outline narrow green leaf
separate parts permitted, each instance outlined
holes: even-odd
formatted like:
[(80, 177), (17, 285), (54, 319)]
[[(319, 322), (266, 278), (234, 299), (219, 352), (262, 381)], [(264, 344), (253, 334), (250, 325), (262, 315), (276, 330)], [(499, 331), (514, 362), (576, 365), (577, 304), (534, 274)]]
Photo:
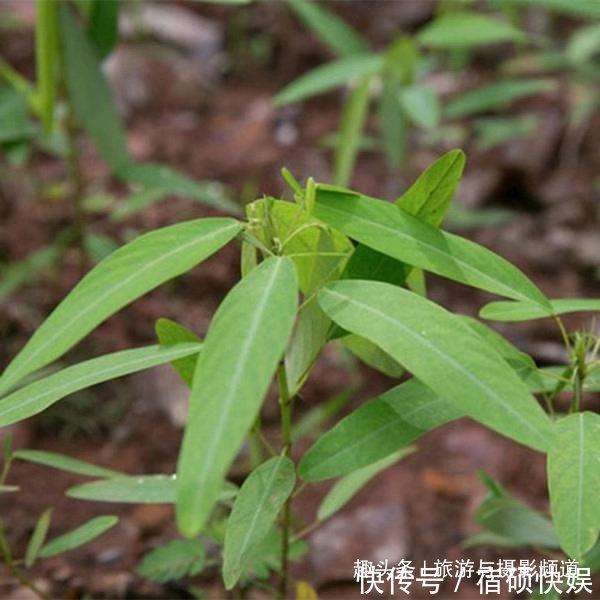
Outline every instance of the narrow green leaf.
[(448, 152), (439, 158), (424, 171), (404, 194), (396, 201), (397, 205), (412, 215), (429, 224), (436, 227), (440, 226), (450, 206), (451, 202), (464, 170), (466, 159), (464, 152), (458, 148)]
[(118, 18), (119, 14), (120, 0), (94, 0), (92, 5), (89, 23), (89, 36), (100, 58), (104, 58), (110, 54), (118, 39)]
[(144, 556), (137, 570), (137, 574), (149, 580), (161, 583), (180, 580), (186, 577), (196, 575), (203, 570), (206, 562), (206, 552), (202, 541), (195, 539), (182, 540), (176, 539), (155, 548)]
[(67, 533), (56, 538), (44, 546), (38, 554), (42, 557), (49, 557), (69, 551), (87, 543), (103, 534), (109, 529), (116, 525), (119, 520), (117, 516), (111, 516), (107, 515), (94, 518), (77, 528)]
[[(479, 317), (497, 321), (512, 322), (532, 320), (552, 316), (538, 306), (528, 302), (516, 301), (496, 301), (487, 304), (479, 311)], [(600, 299), (570, 298), (552, 299), (549, 301), (552, 308), (552, 313), (556, 315), (578, 312), (593, 311), (600, 311)]]
[(224, 185), (214, 181), (196, 181), (165, 165), (150, 163), (126, 163), (117, 170), (118, 177), (126, 182), (184, 197), (193, 199), (236, 215), (240, 213), (240, 206), (230, 198)]
[(357, 84), (346, 100), (342, 114), (339, 132), (339, 142), (335, 153), (334, 166), (334, 179), (337, 185), (346, 186), (350, 180), (359, 149), (360, 140), (366, 117), (370, 98), (370, 89), (372, 76), (364, 76)]
[(463, 416), (464, 414), (447, 401), (440, 397), (416, 378), (412, 379), (365, 403), (338, 423), (329, 431), (320, 437), (301, 459), (298, 468), (299, 476), (306, 481), (317, 481), (347, 474), (372, 464), (401, 449), (427, 432), (447, 422)]
[(115, 171), (130, 161), (123, 130), (109, 87), (102, 73), (98, 56), (94, 47), (88, 37), (72, 14), (69, 6), (65, 3), (59, 3), (59, 18), (61, 37), (64, 48), (64, 56), (66, 83), (70, 101), (77, 117), (94, 142), (103, 159)]
[(109, 316), (139, 297), (163, 283), (185, 272), (215, 252), (233, 238), (243, 228), (240, 222), (226, 218), (212, 218), (190, 221), (165, 227), (140, 236), (116, 251), (93, 268), (75, 287), (50, 315), (7, 368), (0, 379), (0, 393), (4, 392), (25, 376), (57, 359)]
[(339, 59), (318, 67), (304, 74), (289, 84), (275, 96), (274, 103), (278, 106), (295, 102), (329, 91), (347, 83), (355, 78), (374, 74), (381, 69), (383, 62), (382, 56), (375, 54), (360, 54)]
[(446, 49), (465, 48), (502, 42), (517, 42), (526, 40), (526, 34), (509, 23), (474, 12), (449, 12), (438, 17), (420, 30), (417, 36), (418, 40), (422, 45), (438, 49)]
[[(91, 501), (154, 504), (174, 504), (176, 500), (176, 475), (170, 475), (158, 474), (156, 475), (125, 476), (113, 477), (75, 486), (67, 490), (66, 495), (70, 497)], [(228, 500), (236, 496), (237, 488), (233, 483), (225, 481), (218, 495), (220, 501)]]
[(58, 35), (57, 4), (56, 0), (36, 0), (36, 60), (37, 96), (41, 117), (45, 131), (50, 132), (53, 126), (54, 108), (58, 83)]
[(202, 345), (189, 343), (166, 347), (153, 346), (117, 352), (79, 363), (33, 382), (0, 399), (0, 427), (23, 420), (42, 411), (61, 399), (75, 392), (115, 378), (198, 353)]
[(196, 369), (190, 400), (190, 413), (178, 461), (177, 500), (177, 519), (180, 530), (187, 536), (196, 535), (202, 528), (211, 511), (225, 474), (232, 462), (248, 430), (253, 424), (291, 333), (296, 311), (298, 291), (294, 266), (290, 258), (271, 257), (258, 266), (231, 290), (219, 308), (209, 328)]
[(327, 494), (319, 506), (317, 513), (318, 520), (323, 521), (329, 518), (339, 510), (363, 487), (373, 478), (379, 473), (414, 451), (414, 448), (404, 448), (397, 452), (372, 464), (357, 470), (347, 475), (338, 481)]
[(91, 463), (53, 452), (21, 449), (14, 452), (14, 458), (36, 463), (65, 471), (92, 477), (113, 477), (123, 475), (120, 472), (95, 465)]
[(561, 13), (576, 17), (587, 18), (600, 18), (600, 5), (596, 2), (588, 0), (516, 0), (522, 3), (526, 3), (530, 5), (543, 7)]
[(507, 261), (481, 246), (461, 237), (443, 232), (411, 215), (392, 204), (329, 186), (318, 185), (315, 212), (317, 217), (355, 240), (391, 257), (423, 269), (478, 288), (515, 299), (531, 301), (550, 310), (548, 302), (538, 288), (520, 271)]
[(551, 91), (556, 88), (556, 81), (549, 79), (530, 79), (528, 80), (511, 80), (495, 82), (462, 94), (448, 103), (445, 109), (445, 117), (452, 119), (466, 117), (479, 112), (505, 107), (518, 100), (538, 93)]
[(257, 468), (247, 477), (236, 498), (227, 525), (223, 555), (223, 578), (227, 591), (233, 588), (246, 568), (256, 557), (256, 553), (277, 518), (279, 511), (293, 490), (295, 482), (295, 466), (289, 458), (281, 456), (271, 458)]
[(600, 23), (595, 23), (591, 25), (579, 28), (569, 39), (566, 50), (566, 54), (573, 63), (584, 63), (592, 59), (594, 55), (600, 52)]
[(402, 374), (404, 370), (401, 365), (372, 342), (362, 337), (354, 335), (348, 335), (341, 339), (342, 345), (351, 352), (367, 365), (391, 378), (399, 378)]
[(319, 38), (337, 54), (344, 56), (368, 52), (369, 48), (365, 40), (339, 17), (323, 5), (312, 0), (288, 0), (288, 3), (300, 18), (313, 32)]
[(427, 130), (430, 130), (438, 126), (441, 118), (441, 111), (438, 97), (435, 91), (429, 86), (421, 84), (415, 84), (401, 90), (400, 95), (400, 102), (408, 118), (417, 126)]
[(600, 515), (597, 504), (600, 493), (600, 415), (586, 411), (564, 417), (555, 423), (553, 440), (548, 453), (548, 482), (553, 520), (562, 548), (571, 558), (579, 559), (596, 544), (600, 528)]
[(146, 208), (166, 198), (171, 193), (167, 188), (152, 187), (147, 189), (143, 189), (130, 195), (119, 202), (109, 216), (112, 221), (120, 222), (140, 212)]
[(52, 513), (52, 507), (43, 512), (36, 523), (34, 530), (29, 540), (24, 559), (25, 567), (29, 569), (33, 565), (44, 542), (50, 525)]
[[(155, 322), (155, 331), (159, 341), (162, 346), (170, 346), (188, 342), (201, 343), (200, 338), (181, 325), (169, 319), (161, 318)], [(191, 355), (172, 361), (173, 366), (179, 375), (189, 388), (191, 387), (198, 356), (198, 354)]]
[(401, 288), (384, 283), (345, 280), (327, 284), (319, 294), (319, 303), (332, 320), (349, 331), (366, 337), (378, 345), (432, 389), (475, 420), (525, 445), (544, 452), (550, 443), (551, 422), (516, 374), (493, 349), (476, 334), (467, 329), (461, 320), (441, 307), (420, 296)]

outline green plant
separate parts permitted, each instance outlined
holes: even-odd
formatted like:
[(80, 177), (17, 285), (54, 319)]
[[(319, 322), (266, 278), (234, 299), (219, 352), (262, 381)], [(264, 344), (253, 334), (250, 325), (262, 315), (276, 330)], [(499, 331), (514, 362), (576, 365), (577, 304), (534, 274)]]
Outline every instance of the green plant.
[[(289, 589), (288, 561), (306, 551), (301, 539), (338, 509), (375, 474), (414, 450), (409, 445), (432, 429), (465, 415), (530, 449), (547, 454), (552, 523), (531, 510), (507, 501), (510, 515), (526, 516), (530, 534), (522, 530), (520, 541), (564, 550), (570, 557), (585, 558), (598, 540), (600, 519), (594, 505), (600, 488), (599, 415), (583, 409), (585, 393), (600, 390), (599, 339), (593, 334), (567, 335), (559, 314), (600, 308), (599, 299), (549, 299), (516, 267), (480, 245), (439, 229), (465, 165), (463, 152), (454, 149), (430, 166), (394, 204), (309, 180), (303, 188), (286, 169), (283, 173), (294, 193), (294, 202), (266, 197), (248, 205), (246, 223), (232, 218), (208, 218), (176, 224), (140, 236), (103, 260), (62, 300), (0, 377), (0, 427), (33, 416), (74, 391), (170, 361), (190, 389), (190, 409), (175, 474), (127, 475), (50, 453), (6, 450), (3, 486), (12, 459), (29, 460), (97, 478), (66, 491), (70, 497), (96, 501), (173, 503), (179, 531), (193, 542), (172, 542), (143, 560), (140, 573), (158, 580), (196, 573), (207, 563), (199, 543), (208, 539), (222, 547), (221, 566), (225, 588), (267, 585), (270, 571), (279, 573), (278, 596), (285, 597)], [(203, 341), (170, 320), (157, 323), (158, 345), (99, 356), (30, 382), (31, 375), (60, 357), (106, 318), (168, 279), (181, 275), (236, 238), (241, 244), (242, 277), (221, 303)], [(404, 368), (411, 377), (358, 407), (316, 440), (297, 463), (293, 450), (295, 400), (326, 343), (341, 343), (375, 367), (399, 377)], [(481, 316), (505, 321), (549, 317), (557, 323), (569, 352), (570, 364), (542, 368), (489, 327), (475, 319), (453, 314), (425, 297), (425, 271), (509, 299), (484, 306)], [(314, 522), (299, 528), (293, 518), (293, 500), (308, 483), (341, 477), (323, 501)], [(260, 409), (273, 379), (277, 382), (281, 423), (277, 447), (261, 433)], [(240, 447), (248, 437), (263, 446), (240, 490), (225, 479)], [(41, 548), (41, 555), (67, 548), (114, 523), (109, 516), (76, 534)], [(573, 395), (569, 408), (561, 412), (557, 398), (562, 390)], [(494, 531), (488, 518), (495, 540), (510, 537), (510, 531)], [(533, 394), (539, 394), (548, 410), (544, 410)]]

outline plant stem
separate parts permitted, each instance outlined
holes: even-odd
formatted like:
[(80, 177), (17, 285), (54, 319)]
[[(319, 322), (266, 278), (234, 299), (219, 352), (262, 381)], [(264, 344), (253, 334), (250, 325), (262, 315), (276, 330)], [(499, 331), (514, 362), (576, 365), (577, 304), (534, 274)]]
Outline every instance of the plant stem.
[[(283, 456), (289, 456), (291, 451), (292, 397), (290, 396), (286, 372), (283, 361), (279, 366), (277, 373), (277, 377), (279, 389), (279, 397), (281, 416), (282, 447), (281, 452)], [(282, 511), (282, 539), (280, 559), (280, 570), (279, 597), (284, 600), (287, 597), (288, 585), (288, 553), (290, 537), (291, 505), (291, 497), (289, 497), (284, 504)]]

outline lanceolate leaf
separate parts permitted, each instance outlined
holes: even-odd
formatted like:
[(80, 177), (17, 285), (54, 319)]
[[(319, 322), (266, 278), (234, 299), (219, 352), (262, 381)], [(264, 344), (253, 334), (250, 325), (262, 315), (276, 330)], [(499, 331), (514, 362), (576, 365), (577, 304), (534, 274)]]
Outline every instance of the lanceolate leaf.
[(242, 228), (241, 223), (229, 218), (211, 218), (185, 222), (167, 227), (142, 235), (119, 249), (102, 261), (83, 278), (43, 323), (18, 355), (9, 365), (0, 379), (0, 393), (4, 392), (25, 376), (57, 359), (108, 317), (134, 300), (163, 283), (185, 272), (209, 256), (233, 238)]
[[(194, 334), (181, 325), (169, 319), (161, 318), (155, 322), (155, 331), (161, 345), (166, 346), (170, 346), (187, 342), (200, 343), (200, 339)], [(181, 378), (189, 388), (191, 387), (194, 372), (198, 357), (197, 355), (190, 355), (171, 362), (173, 366)]]
[(235, 585), (249, 563), (256, 558), (256, 552), (269, 532), (283, 504), (292, 492), (295, 481), (295, 472), (293, 463), (288, 457), (279, 456), (268, 460), (253, 471), (244, 482), (234, 503), (227, 525), (223, 555), (223, 577), (226, 589), (230, 589)]
[(50, 467), (91, 477), (113, 477), (123, 475), (120, 472), (105, 468), (64, 455), (52, 452), (22, 449), (24, 450), (16, 450), (13, 455), (15, 458), (44, 465)]
[(94, 518), (70, 532), (56, 538), (44, 546), (38, 554), (42, 557), (48, 557), (63, 553), (81, 546), (98, 537), (118, 523), (118, 517), (114, 516), (100, 516)]
[(254, 269), (231, 290), (217, 311), (206, 336), (202, 353), (197, 365), (190, 400), (190, 412), (178, 463), (177, 500), (177, 519), (180, 530), (189, 537), (200, 532), (214, 504), (224, 476), (254, 420), (282, 355), (292, 330), (296, 311), (298, 291), (294, 266), (290, 258), (271, 257)]
[(337, 424), (329, 431), (320, 437), (301, 459), (298, 469), (299, 474), (305, 481), (316, 481), (347, 474), (380, 460), (404, 447), (427, 432), (449, 421), (460, 417), (464, 414), (452, 404), (440, 397), (416, 378), (412, 378), (364, 404)]
[(324, 310), (334, 322), (347, 330), (370, 339), (403, 365), (424, 383), (475, 420), (525, 445), (544, 452), (550, 443), (551, 422), (523, 383), (499, 355), (476, 334), (467, 329), (461, 320), (441, 307), (411, 292), (385, 283), (344, 280), (327, 284), (319, 294), (319, 302)]
[(482, 246), (460, 237), (442, 231), (416, 218), (392, 204), (329, 186), (320, 185), (317, 189), (315, 216), (354, 239), (393, 258), (463, 283), (514, 299), (531, 301), (551, 311), (548, 301), (540, 291), (524, 274), (511, 264)]
[[(481, 309), (479, 314), (481, 318), (498, 321), (511, 321), (511, 322), (532, 320), (551, 316), (539, 306), (527, 302), (509, 301), (496, 301), (486, 305)], [(550, 300), (552, 311), (556, 315), (576, 312), (593, 311), (600, 311), (600, 299), (570, 298), (562, 299)]]
[(0, 427), (22, 420), (40, 412), (59, 400), (75, 392), (112, 379), (191, 355), (198, 354), (202, 345), (195, 342), (173, 346), (153, 346), (114, 353), (80, 363), (33, 382), (0, 399)]
[(579, 559), (596, 543), (600, 529), (600, 513), (598, 509), (598, 499), (600, 495), (600, 415), (588, 411), (564, 417), (555, 424), (552, 442), (548, 455), (548, 481), (553, 520), (562, 548), (572, 558)]
[(43, 512), (37, 522), (28, 544), (25, 555), (25, 564), (26, 568), (30, 568), (33, 564), (45, 540), (51, 521), (52, 509), (50, 508)]

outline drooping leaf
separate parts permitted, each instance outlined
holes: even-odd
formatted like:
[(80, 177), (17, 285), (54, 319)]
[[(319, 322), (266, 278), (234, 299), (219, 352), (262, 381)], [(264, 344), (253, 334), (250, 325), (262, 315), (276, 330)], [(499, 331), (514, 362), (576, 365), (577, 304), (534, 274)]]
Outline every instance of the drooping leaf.
[(117, 170), (117, 176), (128, 183), (140, 185), (151, 190), (158, 190), (186, 198), (194, 199), (206, 204), (234, 214), (240, 214), (240, 206), (230, 198), (224, 185), (215, 181), (196, 181), (165, 165), (150, 163), (134, 163), (128, 162)]
[(400, 93), (400, 102), (407, 117), (417, 126), (427, 130), (433, 129), (439, 124), (441, 116), (441, 111), (438, 97), (435, 91), (429, 86), (421, 84), (414, 84), (403, 89)]
[(64, 369), (33, 382), (0, 399), (0, 426), (20, 421), (40, 412), (66, 396), (99, 383), (165, 363), (187, 356), (198, 354), (202, 345), (189, 343), (168, 347), (154, 346), (117, 352), (86, 361)]
[(44, 542), (50, 525), (52, 513), (52, 507), (43, 512), (36, 523), (34, 530), (29, 540), (24, 559), (25, 567), (29, 569), (33, 565)]
[(123, 130), (109, 87), (102, 73), (98, 56), (92, 43), (77, 21), (66, 3), (59, 3), (59, 19), (61, 38), (64, 48), (64, 59), (66, 83), (70, 101), (76, 116), (92, 139), (105, 162), (115, 171), (130, 161)]
[(275, 96), (274, 103), (279, 106), (301, 100), (329, 91), (347, 83), (355, 78), (375, 74), (383, 66), (383, 57), (377, 54), (361, 54), (342, 58), (318, 67), (304, 74), (289, 84)]
[(366, 117), (370, 96), (370, 88), (373, 76), (364, 76), (359, 81), (348, 97), (343, 108), (339, 132), (339, 142), (335, 153), (333, 173), (335, 184), (344, 186), (349, 183), (358, 153), (360, 140)]
[(332, 320), (345, 329), (368, 338), (382, 348), (434, 391), (474, 419), (512, 439), (537, 450), (545, 451), (550, 443), (551, 422), (516, 374), (493, 349), (476, 334), (467, 329), (460, 319), (443, 308), (418, 295), (401, 288), (380, 282), (343, 280), (325, 285), (319, 295), (319, 303)]
[(219, 308), (208, 330), (201, 355), (197, 365), (190, 400), (190, 412), (178, 461), (177, 498), (177, 520), (180, 530), (187, 536), (196, 535), (203, 527), (215, 501), (224, 476), (257, 414), (292, 330), (296, 311), (298, 291), (294, 266), (290, 258), (271, 257), (253, 270), (231, 290)]
[[(525, 321), (542, 318), (551, 316), (538, 306), (529, 302), (517, 301), (496, 301), (487, 304), (480, 310), (479, 315), (481, 318), (498, 321), (511, 322)], [(600, 311), (600, 299), (570, 298), (562, 299), (550, 299), (553, 314), (557, 315), (577, 312), (594, 311)]]
[(175, 539), (157, 547), (145, 555), (137, 569), (137, 574), (149, 580), (161, 583), (180, 580), (186, 577), (196, 575), (204, 569), (206, 558), (206, 551), (202, 542), (197, 539)]
[(109, 55), (118, 40), (118, 18), (119, 14), (120, 0), (95, 0), (92, 5), (89, 23), (89, 36), (96, 49), (98, 56), (102, 59)]
[(75, 473), (91, 477), (111, 477), (124, 475), (117, 471), (98, 466), (91, 463), (53, 452), (34, 450), (21, 449), (14, 452), (13, 456), (15, 458), (40, 464), (64, 471)]
[[(162, 346), (170, 346), (188, 342), (201, 343), (200, 338), (178, 323), (169, 319), (161, 318), (155, 322), (155, 331), (159, 341)], [(173, 361), (172, 364), (179, 375), (189, 388), (191, 387), (194, 372), (198, 357), (197, 355), (190, 355)]]
[(320, 437), (301, 459), (298, 468), (299, 476), (306, 481), (317, 481), (347, 474), (376, 462), (405, 447), (410, 443), (427, 432), (464, 414), (453, 405), (436, 394), (416, 378), (412, 379), (395, 387), (365, 403), (338, 423), (329, 431)]
[(243, 228), (240, 222), (226, 218), (212, 218), (185, 222), (165, 227), (138, 237), (118, 250), (102, 261), (85, 276), (49, 316), (7, 368), (0, 379), (0, 393), (7, 390), (25, 376), (57, 359), (109, 316), (139, 297), (161, 284), (185, 272), (209, 256), (233, 238)]
[(328, 519), (339, 510), (363, 487), (373, 478), (379, 473), (415, 450), (409, 447), (401, 450), (372, 464), (357, 470), (347, 475), (338, 481), (331, 489), (324, 498), (319, 506), (317, 513), (318, 520), (322, 521)]
[(447, 233), (419, 220), (400, 208), (388, 203), (330, 186), (319, 185), (316, 193), (315, 216), (359, 242), (400, 261), (472, 286), (514, 299), (531, 301), (550, 310), (548, 301), (535, 285), (516, 267), (487, 249), (466, 239)]
[[(75, 486), (67, 490), (66, 496), (85, 500), (111, 502), (161, 504), (174, 504), (176, 499), (176, 475), (156, 475), (126, 476), (113, 477)], [(225, 481), (217, 498), (222, 501), (232, 499), (237, 492), (237, 488), (234, 484)]]
[(418, 40), (422, 45), (438, 49), (445, 49), (466, 48), (502, 42), (518, 42), (526, 39), (525, 33), (507, 22), (486, 16), (482, 14), (473, 12), (451, 12), (439, 16), (420, 30), (417, 36)]
[(256, 552), (263, 540), (267, 535), (276, 519), (281, 508), (293, 490), (295, 479), (294, 465), (289, 458), (281, 456), (271, 458), (253, 471), (244, 482), (236, 498), (228, 521), (223, 552), (223, 578), (226, 589), (230, 589), (235, 585), (249, 563), (256, 558)]
[(346, 24), (344, 20), (328, 9), (323, 4), (310, 0), (288, 0), (288, 3), (300, 18), (315, 34), (320, 39), (335, 52), (341, 56), (346, 56), (370, 51), (368, 45), (358, 33)]
[(513, 102), (532, 95), (553, 90), (556, 86), (556, 81), (549, 79), (527, 79), (525, 80), (511, 80), (494, 82), (461, 95), (447, 103), (445, 110), (445, 117), (452, 119), (466, 117), (479, 112), (506, 107)]
[(548, 454), (548, 482), (553, 521), (562, 548), (571, 558), (580, 559), (597, 541), (600, 530), (600, 513), (597, 508), (597, 500), (600, 495), (600, 415), (586, 411), (564, 417), (555, 423), (552, 441)]
[(39, 552), (39, 556), (44, 557), (48, 557), (63, 553), (79, 547), (89, 542), (98, 537), (118, 523), (118, 517), (106, 515), (94, 518), (77, 528), (56, 538), (44, 546)]

